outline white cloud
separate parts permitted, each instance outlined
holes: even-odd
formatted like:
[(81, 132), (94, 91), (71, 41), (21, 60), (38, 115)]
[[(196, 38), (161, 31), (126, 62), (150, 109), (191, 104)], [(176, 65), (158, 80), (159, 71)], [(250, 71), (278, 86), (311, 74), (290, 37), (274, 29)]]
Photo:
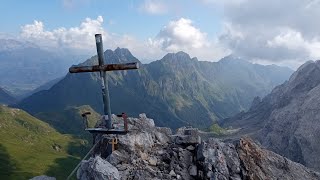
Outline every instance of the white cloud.
[(89, 47), (95, 47), (94, 35), (98, 33), (103, 34), (104, 39), (110, 38), (107, 32), (103, 29), (102, 24), (103, 24), (103, 20), (102, 16), (98, 16), (97, 19), (93, 19), (87, 18), (81, 23), (79, 27), (72, 27), (68, 29), (63, 27), (58, 28), (51, 31), (46, 30), (43, 22), (35, 20), (32, 24), (28, 24), (21, 27), (21, 33), (20, 35), (22, 39), (32, 42), (46, 48), (76, 49), (81, 50), (88, 50)]
[(155, 58), (159, 58), (164, 55), (164, 52), (158, 48), (152, 47), (145, 41), (136, 39), (135, 37), (127, 34), (120, 35), (118, 34), (108, 32), (104, 29), (103, 24), (104, 20), (102, 16), (99, 16), (95, 19), (87, 18), (76, 27), (67, 28), (61, 27), (51, 30), (47, 30), (43, 22), (35, 20), (32, 24), (27, 24), (21, 27), (20, 38), (38, 45), (43, 48), (53, 51), (67, 52), (71, 51), (80, 54), (88, 55), (92, 55), (96, 52), (94, 35), (100, 32), (103, 36), (104, 45), (104, 49), (114, 49), (118, 47), (128, 48), (135, 55), (139, 58), (146, 59), (150, 60)]
[(146, 0), (142, 3), (144, 4), (141, 4), (140, 9), (141, 10), (145, 12), (150, 14), (154, 14), (158, 15), (160, 14), (164, 14), (168, 12), (168, 8), (164, 3), (160, 1), (150, 0)]
[(196, 56), (202, 60), (216, 60), (222, 57), (227, 54), (227, 50), (223, 49), (217, 45), (217, 41), (208, 41), (206, 33), (200, 31), (200, 29), (195, 27), (190, 19), (181, 18), (175, 21), (170, 21), (167, 25), (163, 27), (155, 38), (149, 38), (149, 46), (160, 49), (164, 52), (171, 52), (184, 51), (191, 54), (192, 56)]
[(314, 0), (305, 1), (297, 0), (262, 0), (258, 1), (254, 0), (233, 0), (229, 1), (209, 0), (201, 0), (207, 4), (208, 2), (223, 9), (224, 30), (219, 37), (220, 43), (231, 50), (234, 54), (251, 59), (280, 64), (290, 61), (296, 67), (307, 60), (320, 58), (319, 48), (320, 40), (320, 21), (316, 21), (320, 18), (320, 0)]
[(184, 51), (188, 53), (192, 56), (196, 56), (201, 60), (217, 60), (225, 55), (228, 52), (217, 45), (218, 41), (216, 40), (208, 42), (206, 33), (195, 27), (190, 19), (182, 18), (176, 21), (171, 21), (164, 27), (160, 31), (154, 38), (144, 39), (137, 39), (133, 36), (128, 34), (123, 34), (121, 35), (108, 32), (104, 29), (103, 24), (104, 20), (101, 15), (95, 19), (87, 18), (76, 27), (67, 28), (61, 27), (51, 30), (47, 30), (43, 22), (35, 20), (32, 24), (28, 24), (21, 27), (20, 38), (38, 45), (38, 46), (52, 50), (58, 50), (66, 52), (71, 51), (83, 54), (92, 55), (95, 51), (95, 42), (94, 35), (100, 32), (103, 36), (105, 49), (113, 49), (117, 47), (127, 48), (136, 56), (141, 59), (150, 61), (151, 60), (159, 59), (167, 53), (170, 52)]
[(209, 45), (209, 44), (206, 39), (206, 34), (202, 32), (198, 28), (194, 27), (191, 20), (189, 19), (182, 18), (176, 21), (170, 21), (168, 25), (164, 27), (154, 39), (149, 39), (149, 41), (152, 45), (156, 45), (161, 46), (162, 49), (168, 51), (173, 51), (184, 50), (194, 48), (202, 48)]
[(295, 51), (299, 51), (303, 50), (307, 52), (308, 56), (313, 59), (318, 58), (320, 57), (320, 39), (316, 38), (310, 40), (306, 40), (301, 33), (291, 29), (287, 29), (287, 30), (273, 38), (273, 39), (268, 41), (267, 44), (270, 47), (275, 47), (280, 48), (284, 47), (288, 49), (289, 50)]

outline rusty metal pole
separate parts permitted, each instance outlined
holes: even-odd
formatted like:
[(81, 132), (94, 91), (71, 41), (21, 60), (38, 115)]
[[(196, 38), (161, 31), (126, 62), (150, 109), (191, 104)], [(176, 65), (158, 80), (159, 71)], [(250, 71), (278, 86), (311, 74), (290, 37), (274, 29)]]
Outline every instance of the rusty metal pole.
[[(111, 119), (111, 113), (110, 100), (108, 87), (108, 83), (106, 77), (106, 72), (101, 69), (100, 71), (101, 83), (103, 100), (104, 108), (104, 115), (108, 115), (108, 120), (104, 119), (104, 121), (106, 128), (110, 129), (112, 128)], [(100, 67), (104, 66), (104, 53), (103, 48), (102, 35), (100, 34), (95, 34), (96, 44), (98, 57), (99, 65)]]
[(128, 118), (126, 114), (124, 113), (122, 113), (122, 115), (124, 122), (124, 129), (127, 133), (128, 129), (128, 119), (126, 118)]

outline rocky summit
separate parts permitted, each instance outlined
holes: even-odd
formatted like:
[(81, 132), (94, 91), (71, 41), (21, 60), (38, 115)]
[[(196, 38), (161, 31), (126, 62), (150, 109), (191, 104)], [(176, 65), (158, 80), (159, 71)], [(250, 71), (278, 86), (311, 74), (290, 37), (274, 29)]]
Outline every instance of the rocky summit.
[(237, 141), (230, 143), (223, 142), (214, 138), (202, 139), (200, 130), (190, 127), (184, 127), (180, 128), (173, 134), (170, 128), (162, 127), (156, 127), (152, 119), (147, 118), (145, 114), (141, 114), (139, 118), (129, 118), (129, 133), (125, 135), (119, 135), (116, 148), (109, 157), (104, 157), (103, 143), (98, 139), (102, 137), (96, 137), (96, 142), (101, 142), (96, 147), (93, 155), (90, 159), (82, 161), (81, 165), (77, 172), (77, 179), (83, 180), (92, 179), (113, 179), (117, 180), (124, 179), (206, 179), (231, 180), (250, 179), (254, 180), (259, 179), (295, 179), (299, 180), (304, 179), (320, 179), (320, 174), (312, 171), (300, 164), (291, 161), (279, 155), (267, 150), (261, 148), (248, 138), (243, 138)]

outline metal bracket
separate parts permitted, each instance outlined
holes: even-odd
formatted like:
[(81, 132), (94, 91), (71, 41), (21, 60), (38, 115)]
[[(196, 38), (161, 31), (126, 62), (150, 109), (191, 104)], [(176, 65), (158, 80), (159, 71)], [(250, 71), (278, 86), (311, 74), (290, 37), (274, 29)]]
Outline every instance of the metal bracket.
[(84, 129), (87, 129), (88, 127), (88, 122), (87, 115), (91, 115), (91, 112), (86, 112), (81, 115), (83, 118), (83, 123)]

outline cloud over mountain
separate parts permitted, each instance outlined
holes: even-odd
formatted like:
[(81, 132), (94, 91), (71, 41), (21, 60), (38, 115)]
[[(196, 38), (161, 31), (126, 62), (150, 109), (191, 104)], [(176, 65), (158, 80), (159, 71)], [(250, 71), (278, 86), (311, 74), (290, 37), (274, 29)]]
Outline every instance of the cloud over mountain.
[(181, 18), (175, 21), (171, 21), (161, 29), (155, 38), (148, 38), (149, 45), (155, 48), (158, 48), (165, 52), (171, 52), (184, 51), (188, 52), (194, 56), (201, 58), (199, 59), (211, 60), (218, 57), (221, 58), (227, 54), (227, 50), (224, 49), (218, 46), (217, 42), (212, 41), (210, 42), (207, 37), (207, 34), (196, 27), (191, 19)]
[(320, 21), (316, 21), (320, 16), (320, 1), (316, 0), (305, 1), (295, 0), (288, 0), (282, 1), (272, 0), (268, 1), (240, 0), (221, 1), (215, 0), (201, 0), (196, 3), (202, 3), (204, 8), (219, 11), (216, 15), (221, 22), (214, 35), (207, 28), (218, 25), (204, 25), (200, 23), (203, 21), (184, 14), (178, 15), (183, 11), (187, 11), (187, 9), (175, 9), (175, 7), (187, 7), (178, 2), (170, 7), (168, 1), (160, 1), (146, 0), (136, 4), (137, 8), (146, 13), (145, 16), (152, 15), (159, 15), (156, 17), (151, 17), (162, 19), (170, 16), (169, 20), (161, 21), (158, 31), (154, 27), (150, 35), (142, 37), (136, 34), (122, 33), (115, 33), (104, 24), (104, 20), (102, 16), (98, 16), (96, 19), (86, 18), (77, 26), (69, 28), (61, 27), (49, 30), (45, 28), (44, 22), (38, 21), (34, 21), (34, 23), (22, 26), (21, 31), (21, 37), (27, 40), (41, 45), (45, 47), (53, 47), (74, 49), (82, 51), (90, 51), (91, 54), (95, 51), (93, 34), (98, 33), (102, 33), (106, 43), (105, 44), (106, 48), (126, 47), (132, 50), (140, 59), (147, 60), (153, 60), (158, 59), (164, 54), (169, 52), (186, 51), (202, 60), (206, 60), (213, 61), (231, 53), (247, 59), (268, 64), (273, 63), (296, 67), (310, 59), (320, 59)]
[(280, 63), (284, 61), (289, 61), (300, 64), (309, 59), (316, 59), (320, 58), (320, 34), (318, 30), (320, 27), (320, 22), (315, 19), (320, 19), (320, 1), (316, 0), (309, 1), (291, 0), (280, 1), (274, 0), (265, 1), (245, 0), (236, 0), (224, 2), (213, 0), (205, 0), (204, 3), (212, 3), (223, 8), (224, 26), (224, 30), (219, 38), (221, 43), (232, 50), (232, 52), (251, 59), (266, 60), (270, 62)]
[(167, 24), (153, 37), (146, 39), (137, 39), (134, 35), (126, 34), (118, 34), (107, 31), (103, 24), (104, 20), (102, 16), (99, 16), (95, 19), (87, 18), (82, 21), (79, 26), (69, 28), (61, 27), (50, 30), (46, 29), (44, 23), (41, 21), (36, 20), (31, 24), (27, 24), (21, 27), (20, 37), (25, 40), (32, 42), (42, 47), (49, 49), (72, 50), (83, 53), (84, 52), (91, 53), (91, 54), (95, 52), (95, 47), (94, 34), (99, 33), (103, 34), (105, 48), (125, 47), (131, 49), (139, 58), (152, 60), (160, 58), (164, 54), (169, 52), (188, 51), (192, 56), (196, 56), (201, 59), (208, 60), (217, 60), (228, 54), (225, 50), (218, 46), (217, 42), (209, 41), (205, 32), (196, 27), (191, 19), (183, 18), (171, 21)]
[(157, 45), (159, 45), (163, 50), (170, 51), (175, 51), (183, 49), (200, 48), (202, 48), (209, 45), (206, 38), (206, 33), (201, 32), (200, 29), (196, 28), (192, 23), (193, 22), (189, 19), (181, 18), (179, 20), (175, 21), (171, 21), (165, 26), (160, 31), (157, 36), (153, 39), (149, 39), (150, 43)]
[(103, 17), (98, 15), (97, 19), (93, 19), (87, 18), (77, 27), (66, 28), (64, 27), (57, 28), (50, 31), (45, 29), (44, 23), (40, 21), (34, 20), (33, 24), (27, 24), (21, 27), (21, 32), (20, 36), (24, 39), (35, 43), (44, 47), (50, 48), (55, 47), (53, 48), (63, 47), (61, 48), (82, 49), (86, 49), (91, 46), (95, 46), (94, 35), (97, 33), (102, 33), (105, 39), (109, 37), (109, 36), (102, 26), (103, 22)]

